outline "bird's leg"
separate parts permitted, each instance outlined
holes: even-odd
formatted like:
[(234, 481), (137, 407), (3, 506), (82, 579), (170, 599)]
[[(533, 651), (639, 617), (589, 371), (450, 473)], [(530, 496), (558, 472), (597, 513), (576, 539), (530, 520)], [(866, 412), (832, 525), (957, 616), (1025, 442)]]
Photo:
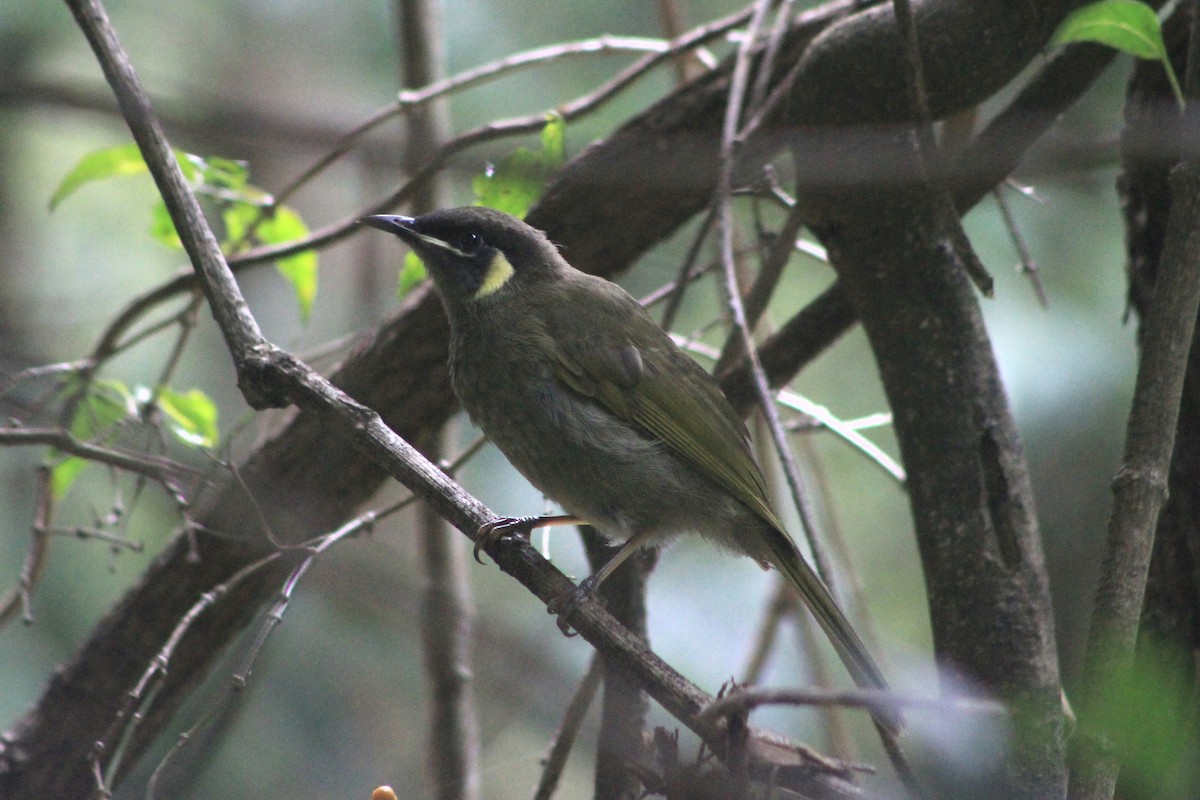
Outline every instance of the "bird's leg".
[(573, 635), (568, 620), (582, 602), (589, 596), (622, 564), (639, 549), (644, 546), (651, 537), (653, 532), (648, 530), (638, 532), (624, 543), (615, 555), (594, 573), (581, 581), (578, 586), (553, 599), (547, 606), (547, 611), (559, 617), (558, 626), (565, 635)]
[(515, 518), (509, 517), (498, 517), (480, 527), (476, 534), (473, 555), (476, 561), (483, 564), (479, 551), (510, 533), (528, 537), (534, 528), (562, 525), (584, 524), (583, 520), (571, 515), (553, 515), (549, 516)]

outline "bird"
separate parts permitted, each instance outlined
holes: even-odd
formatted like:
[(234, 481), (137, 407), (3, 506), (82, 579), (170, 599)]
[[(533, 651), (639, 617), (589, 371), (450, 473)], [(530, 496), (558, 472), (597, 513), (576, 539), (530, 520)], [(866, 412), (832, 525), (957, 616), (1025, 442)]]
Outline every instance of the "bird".
[[(859, 688), (888, 691), (881, 669), (822, 581), (805, 560), (769, 503), (765, 480), (751, 450), (746, 427), (709, 373), (682, 351), (633, 297), (615, 283), (573, 268), (543, 232), (506, 213), (480, 206), (439, 209), (419, 216), (372, 215), (360, 223), (396, 235), (423, 260), (444, 306), (450, 324), (449, 367), (452, 388), (468, 415), (525, 478), (568, 514), (542, 518), (500, 518), (482, 528), (477, 539), (553, 524), (583, 521), (622, 547), (606, 565), (579, 585), (575, 600), (593, 590), (620, 563), (641, 547), (661, 546), (677, 536), (694, 532), (721, 547), (776, 568), (810, 609)], [(898, 713), (875, 709), (876, 722), (895, 732), (902, 726)]]

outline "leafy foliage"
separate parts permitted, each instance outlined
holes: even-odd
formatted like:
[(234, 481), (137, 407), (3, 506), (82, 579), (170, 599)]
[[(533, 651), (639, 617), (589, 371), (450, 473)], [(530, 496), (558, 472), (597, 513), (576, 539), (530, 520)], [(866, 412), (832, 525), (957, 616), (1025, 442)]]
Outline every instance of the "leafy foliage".
[[(309, 230), (298, 213), (290, 207), (276, 204), (272, 195), (249, 183), (249, 169), (245, 162), (223, 157), (203, 157), (176, 150), (175, 154), (185, 177), (198, 195), (216, 204), (225, 229), (222, 249), (227, 255), (239, 252), (255, 245), (281, 245), (307, 238)], [(147, 167), (136, 143), (89, 152), (69, 171), (52, 194), (50, 205), (52, 210), (81, 187), (98, 180), (147, 173)], [(303, 320), (309, 319), (317, 292), (318, 259), (315, 251), (308, 250), (279, 259), (276, 270), (293, 286)], [(157, 241), (171, 249), (183, 248), (165, 204), (160, 200), (151, 211), (150, 234)]]
[[(124, 383), (116, 380), (100, 379), (89, 383), (86, 392), (76, 406), (69, 428), (71, 435), (79, 441), (109, 441), (116, 426), (125, 419), (136, 416), (136, 405), (132, 394)], [(51, 487), (54, 497), (60, 499), (65, 496), (71, 485), (89, 462), (79, 456), (65, 456), (56, 450), (50, 450), (49, 459), (54, 465), (51, 472)], [(77, 382), (73, 379), (68, 381), (65, 388), (68, 393), (77, 390)]]
[[(115, 440), (120, 426), (139, 417), (139, 407), (149, 403), (159, 410), (166, 421), (168, 430), (180, 441), (189, 446), (210, 449), (217, 446), (219, 439), (217, 405), (200, 389), (178, 392), (163, 386), (155, 393), (143, 385), (131, 390), (121, 381), (112, 379), (97, 379), (89, 382), (82, 396), (78, 398), (69, 429), (72, 437), (81, 442), (110, 443)], [(54, 498), (61, 500), (90, 461), (78, 456), (66, 455), (53, 448), (47, 457), (51, 464), (51, 487)], [(62, 395), (69, 397), (81, 391), (78, 379), (73, 377), (64, 382)]]
[(202, 390), (193, 389), (185, 393), (176, 392), (168, 388), (164, 388), (159, 391), (157, 398), (157, 405), (167, 419), (170, 429), (181, 441), (198, 447), (211, 448), (216, 446), (219, 440), (217, 407)]
[(548, 180), (563, 164), (565, 151), (565, 122), (559, 113), (547, 113), (547, 122), (541, 133), (541, 148), (535, 151), (521, 146), (499, 163), (475, 178), (472, 185), (477, 205), (494, 208), (520, 218), (524, 216), (541, 195)]

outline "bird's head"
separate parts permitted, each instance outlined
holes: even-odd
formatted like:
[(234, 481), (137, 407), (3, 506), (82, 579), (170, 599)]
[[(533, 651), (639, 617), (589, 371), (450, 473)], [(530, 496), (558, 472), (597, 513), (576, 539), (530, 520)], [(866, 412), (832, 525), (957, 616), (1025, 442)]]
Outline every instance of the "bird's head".
[(513, 292), (526, 292), (565, 267), (565, 263), (545, 234), (516, 218), (497, 210), (481, 207), (461, 207), (435, 211), (418, 217), (380, 215), (363, 218), (360, 223), (394, 234), (408, 244), (425, 263), (451, 313), (503, 298)]

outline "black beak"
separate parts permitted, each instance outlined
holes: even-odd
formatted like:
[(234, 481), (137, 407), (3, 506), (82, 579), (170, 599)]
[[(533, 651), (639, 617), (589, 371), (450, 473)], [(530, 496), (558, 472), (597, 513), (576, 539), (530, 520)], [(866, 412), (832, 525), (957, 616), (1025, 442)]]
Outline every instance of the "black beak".
[(411, 243), (420, 236), (413, 229), (414, 217), (391, 215), (373, 215), (359, 220), (360, 224), (366, 225), (397, 236)]

